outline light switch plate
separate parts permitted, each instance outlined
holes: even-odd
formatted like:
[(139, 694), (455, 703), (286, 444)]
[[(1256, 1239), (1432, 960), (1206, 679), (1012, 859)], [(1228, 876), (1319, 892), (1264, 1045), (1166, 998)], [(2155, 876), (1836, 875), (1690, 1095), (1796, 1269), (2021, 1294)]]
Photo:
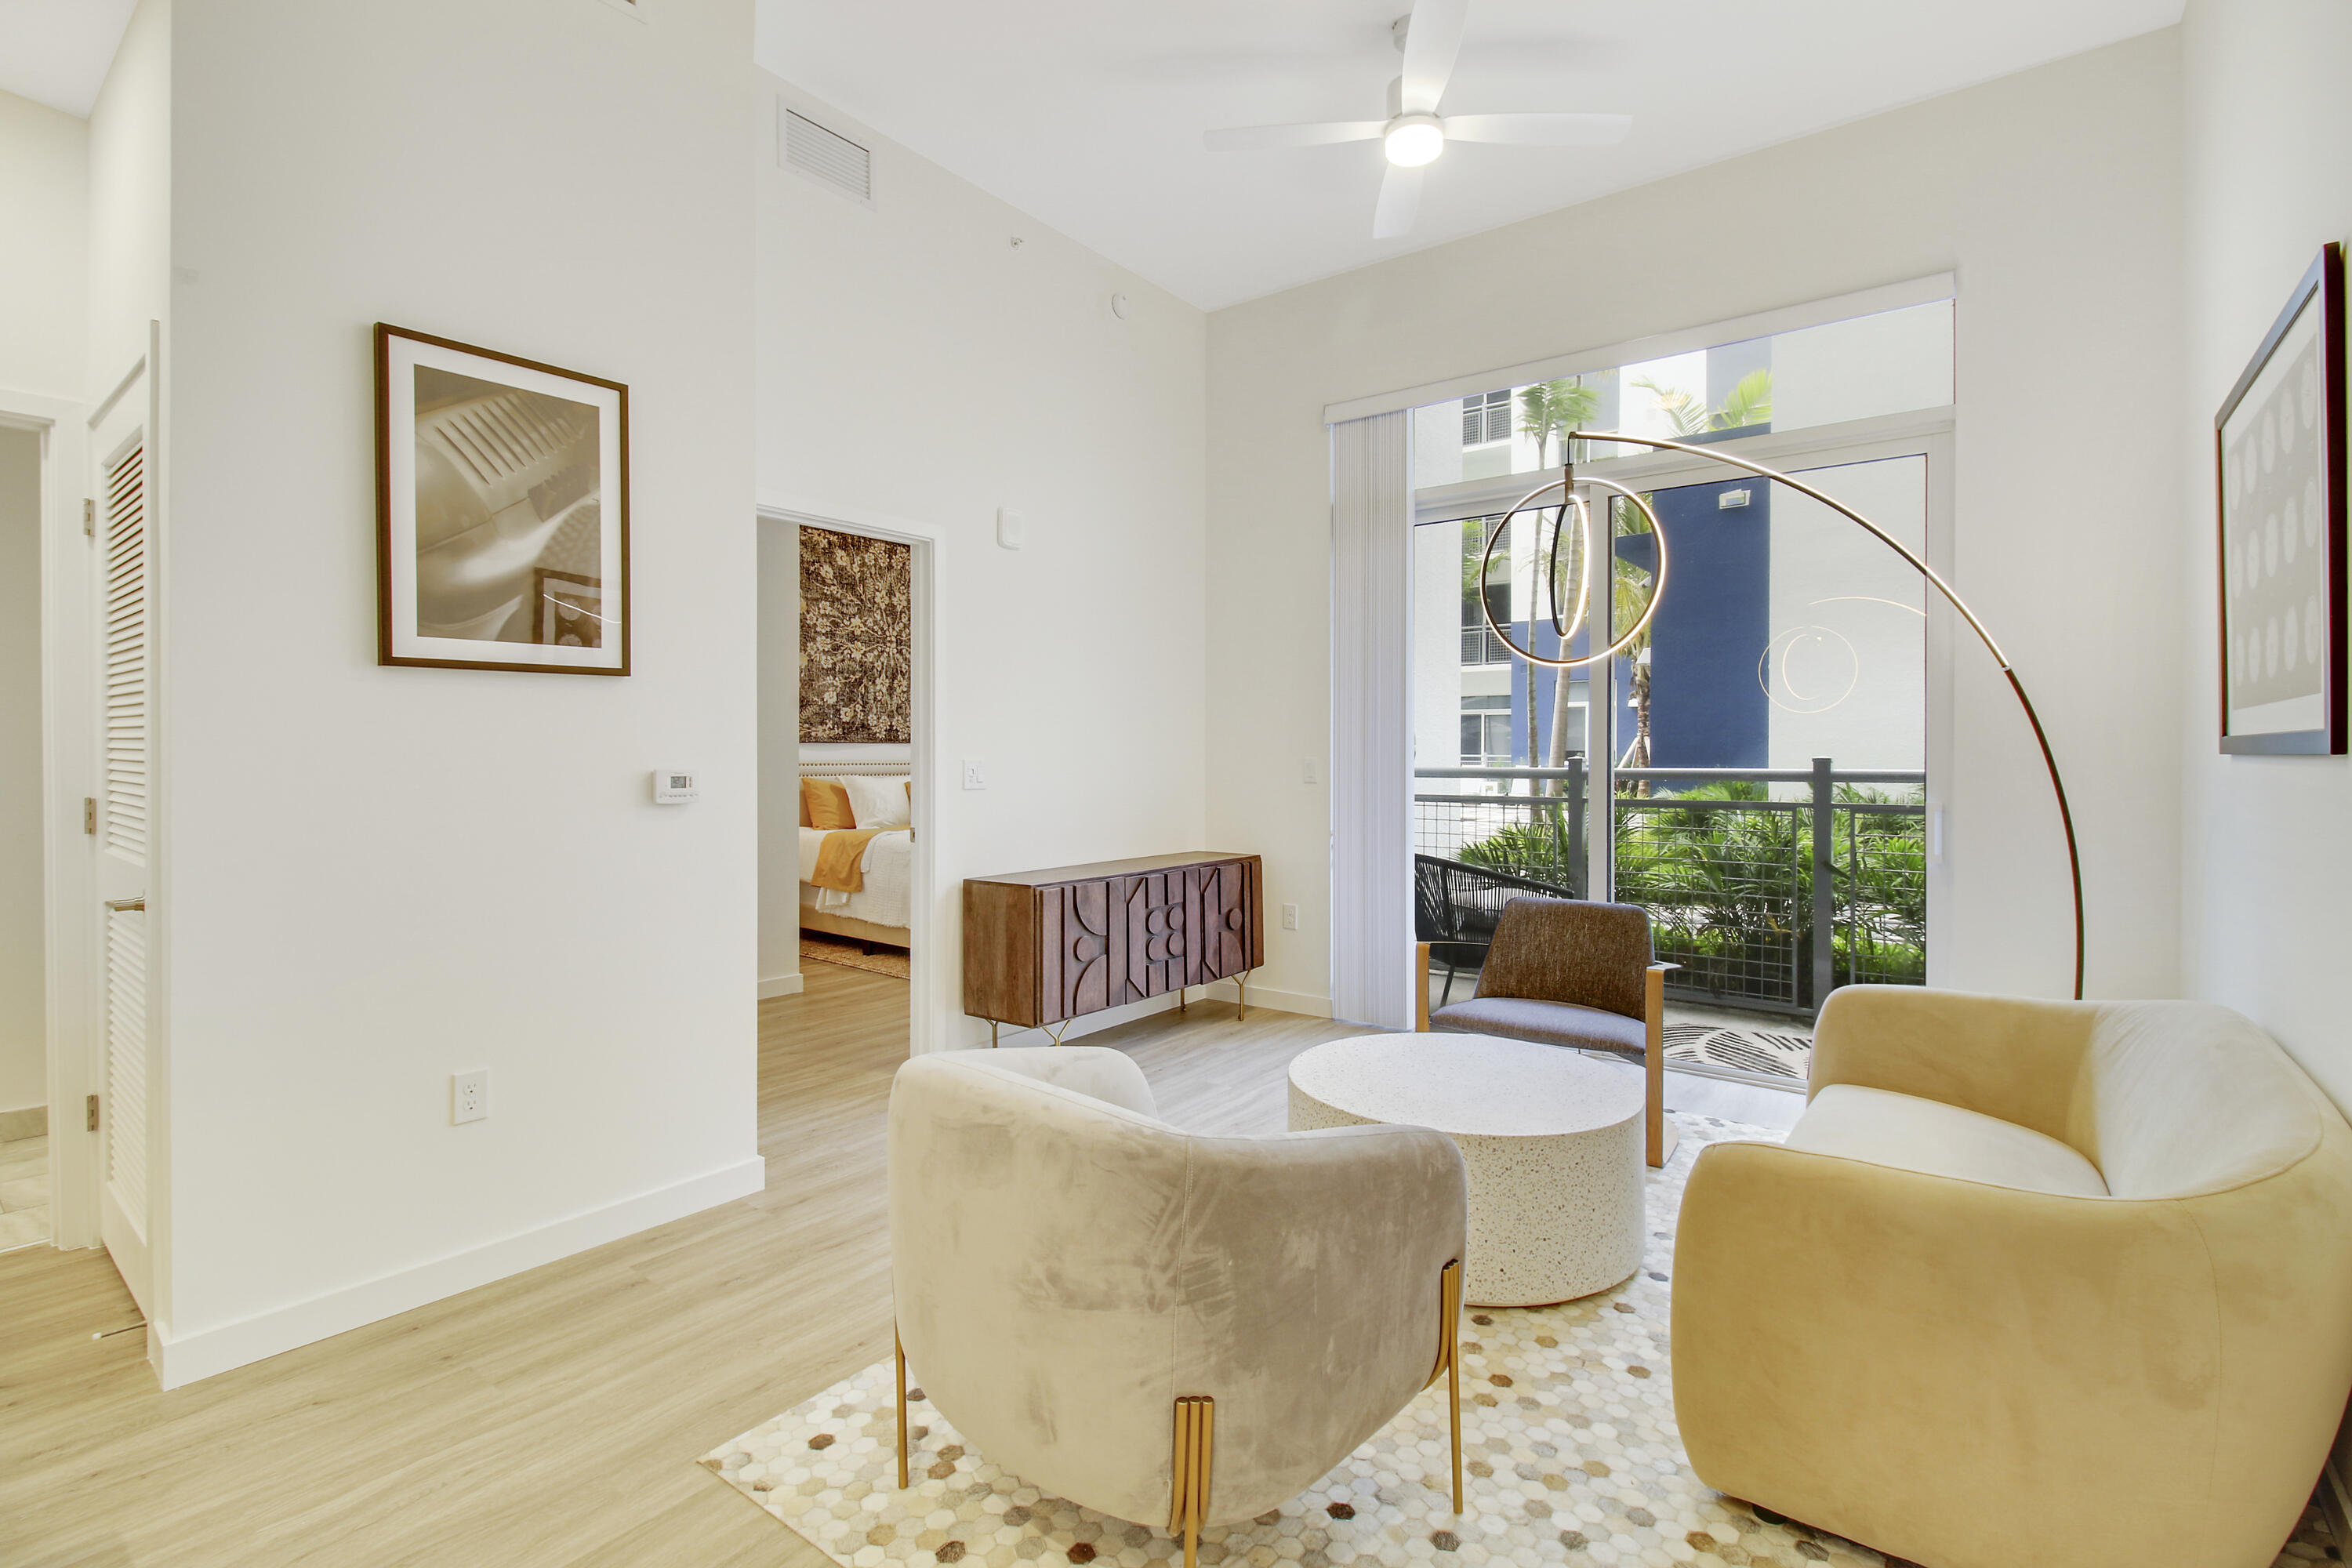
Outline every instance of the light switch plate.
[(962, 763), (962, 788), (968, 791), (978, 791), (986, 789), (984, 765), (980, 760), (965, 759)]
[(687, 766), (670, 766), (658, 769), (652, 775), (653, 797), (656, 804), (675, 805), (690, 803), (698, 799), (698, 770)]
[(1283, 930), (1295, 931), (1298, 930), (1298, 906), (1295, 903), (1283, 903), (1281, 907), (1281, 926)]
[(996, 536), (999, 546), (1007, 550), (1019, 550), (1024, 547), (1025, 531), (1024, 520), (1022, 513), (1009, 507), (999, 507), (996, 519)]

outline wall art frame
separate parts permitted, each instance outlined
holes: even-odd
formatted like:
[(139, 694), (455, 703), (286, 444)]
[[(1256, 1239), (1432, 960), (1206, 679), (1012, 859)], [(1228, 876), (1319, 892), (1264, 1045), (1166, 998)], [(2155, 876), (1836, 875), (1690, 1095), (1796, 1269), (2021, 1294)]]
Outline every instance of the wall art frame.
[(378, 321), (373, 328), (376, 458), (378, 658), (379, 665), (619, 676), (630, 673), (628, 395), (622, 383)]
[(2311, 263), (2215, 417), (2220, 620), (2220, 750), (2231, 754), (2328, 755), (2347, 751), (2347, 489), (2345, 310), (2342, 247), (2330, 241)]

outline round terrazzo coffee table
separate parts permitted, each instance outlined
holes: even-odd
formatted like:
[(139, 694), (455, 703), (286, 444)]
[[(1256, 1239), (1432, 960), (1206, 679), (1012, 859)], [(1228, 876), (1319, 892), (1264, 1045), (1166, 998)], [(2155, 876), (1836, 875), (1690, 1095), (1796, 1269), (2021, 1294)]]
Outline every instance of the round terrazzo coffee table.
[(1294, 1059), (1289, 1068), (1288, 1124), (1293, 1131), (1381, 1123), (1427, 1126), (1453, 1136), (1466, 1165), (1468, 1216), (1465, 1297), (1474, 1306), (1507, 1307), (1553, 1303), (1605, 1289), (1631, 1277), (1639, 1266), (1644, 1235), (1643, 1079), (1559, 1047), (1475, 1034), (1370, 1034), (1315, 1046)]

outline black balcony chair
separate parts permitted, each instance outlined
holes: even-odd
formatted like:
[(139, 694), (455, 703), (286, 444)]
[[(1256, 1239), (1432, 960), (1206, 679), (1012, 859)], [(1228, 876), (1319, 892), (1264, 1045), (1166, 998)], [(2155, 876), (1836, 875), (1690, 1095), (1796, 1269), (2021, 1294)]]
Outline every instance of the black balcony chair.
[(1573, 900), (1571, 890), (1528, 878), (1445, 858), (1416, 854), (1414, 858), (1415, 886), (1415, 941), (1429, 947), (1427, 963), (1443, 963), (1446, 969), (1440, 1005), (1451, 1000), (1451, 988), (1460, 969), (1481, 965), (1506, 904), (1513, 898), (1529, 894)]

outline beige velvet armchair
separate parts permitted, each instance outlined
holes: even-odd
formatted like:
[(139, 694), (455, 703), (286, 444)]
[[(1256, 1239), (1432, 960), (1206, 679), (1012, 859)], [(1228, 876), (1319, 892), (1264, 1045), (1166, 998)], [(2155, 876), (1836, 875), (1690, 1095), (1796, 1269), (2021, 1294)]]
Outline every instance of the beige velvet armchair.
[[(1254, 1137), (1190, 1135), (1160, 1121), (1142, 1071), (1115, 1049), (1069, 1047), (929, 1054), (907, 1062), (894, 1082), (887, 1125), (891, 1247), (900, 1358), (900, 1484), (906, 1467), (905, 1378), (910, 1367), (932, 1405), (992, 1462), (1029, 1483), (1121, 1520), (1168, 1525), (1192, 1559), (1201, 1528), (1256, 1516), (1312, 1485), (1444, 1373), (1457, 1402), (1455, 1354), (1465, 1213), (1464, 1166), (1451, 1139), (1423, 1128), (1379, 1126)], [(1454, 1508), (1460, 1509), (1459, 1405), (1454, 1418)]]
[(2352, 1128), (2277, 1045), (2242, 1016), (2208, 1004), (2042, 1004), (1894, 986), (1839, 990), (1819, 1016), (1809, 1107), (1785, 1145), (1724, 1143), (1702, 1152), (1688, 1181), (1676, 1242), (1672, 1323), (1677, 1423), (1696, 1472), (1712, 1487), (1885, 1552), (1942, 1568), (2039, 1563), (2100, 1568), (2161, 1563), (2243, 1568), (2272, 1563), (2305, 1503), (2352, 1387)]

